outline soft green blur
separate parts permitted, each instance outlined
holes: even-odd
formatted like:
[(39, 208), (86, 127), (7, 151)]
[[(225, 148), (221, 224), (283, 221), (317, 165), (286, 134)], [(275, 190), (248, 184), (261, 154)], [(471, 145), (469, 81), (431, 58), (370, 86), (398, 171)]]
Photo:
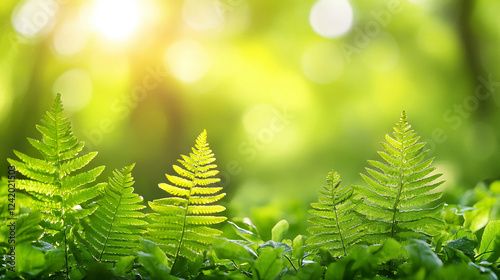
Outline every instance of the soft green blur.
[[(39, 138), (35, 126), (54, 99), (56, 92), (60, 92), (75, 134), (87, 144), (86, 149), (100, 152), (94, 163), (107, 165), (102, 181), (115, 169), (135, 162), (136, 191), (147, 200), (165, 196), (156, 184), (166, 181), (164, 174), (173, 172), (171, 166), (181, 154), (188, 153), (197, 135), (205, 128), (216, 157), (227, 196), (228, 217), (252, 217), (268, 230), (282, 218), (289, 220), (291, 232), (306, 227), (307, 205), (316, 198), (328, 171), (337, 170), (345, 183), (362, 183), (359, 173), (363, 172), (367, 159), (379, 159), (380, 142), (398, 120), (402, 110), (406, 110), (413, 128), (428, 142), (438, 170), (447, 181), (443, 186), (446, 202), (454, 203), (462, 192), (480, 181), (500, 178), (500, 65), (500, 24), (498, 17), (500, 2), (494, 0), (400, 1), (294, 0), (266, 1), (244, 0), (187, 0), (181, 1), (135, 0), (118, 1), (44, 0), (0, 1), (0, 96), (1, 158), (13, 157), (13, 149), (35, 154), (25, 137)], [(0, 169), (7, 171), (7, 161), (2, 159)]]

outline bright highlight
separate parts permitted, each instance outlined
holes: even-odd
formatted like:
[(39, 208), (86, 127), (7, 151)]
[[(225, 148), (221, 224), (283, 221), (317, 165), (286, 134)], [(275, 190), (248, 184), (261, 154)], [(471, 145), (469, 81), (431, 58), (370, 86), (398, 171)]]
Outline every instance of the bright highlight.
[(168, 49), (164, 57), (164, 61), (166, 68), (169, 68), (175, 77), (184, 82), (193, 82), (202, 78), (210, 68), (211, 64), (210, 56), (203, 46), (196, 41), (187, 39), (181, 39), (172, 44)]
[(313, 6), (310, 13), (310, 23), (314, 31), (319, 35), (328, 38), (334, 38), (343, 35), (349, 31), (353, 24), (353, 10), (350, 4), (347, 0), (318, 0)]
[(123, 0), (119, 1), (107, 0), (98, 0), (95, 5), (94, 12), (94, 24), (97, 30), (108, 38), (115, 40), (120, 40), (129, 36), (137, 29), (139, 22), (140, 8), (137, 0)]

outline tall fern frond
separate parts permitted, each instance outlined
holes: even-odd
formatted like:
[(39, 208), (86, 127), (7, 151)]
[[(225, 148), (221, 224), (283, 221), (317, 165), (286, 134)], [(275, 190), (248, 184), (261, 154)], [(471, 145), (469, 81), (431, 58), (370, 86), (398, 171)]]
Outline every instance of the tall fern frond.
[(385, 151), (379, 152), (385, 163), (377, 161), (367, 161), (372, 168), (366, 168), (368, 175), (361, 174), (368, 186), (356, 189), (363, 197), (362, 202), (358, 204), (358, 211), (371, 221), (367, 228), (371, 230), (364, 238), (371, 243), (379, 243), (387, 238), (393, 238), (399, 241), (404, 241), (410, 238), (416, 238), (423, 235), (432, 236), (433, 227), (443, 225), (439, 215), (443, 203), (433, 207), (428, 206), (439, 199), (443, 193), (433, 191), (444, 181), (436, 181), (442, 174), (430, 174), (436, 169), (431, 166), (434, 158), (426, 159), (426, 154), (430, 151), (425, 149), (425, 143), (418, 141), (420, 137), (411, 128), (407, 121), (406, 114), (403, 110), (400, 120), (394, 128), (392, 135), (386, 135), (386, 143), (381, 143)]
[(134, 165), (130, 165), (113, 171), (113, 177), (109, 178), (107, 187), (105, 188), (103, 196), (98, 202), (99, 207), (92, 215), (82, 221), (83, 232), (75, 231), (76, 238), (90, 253), (95, 261), (113, 263), (125, 256), (132, 255), (140, 246), (141, 235), (146, 231), (144, 227), (148, 224), (144, 219), (145, 215), (140, 210), (147, 206), (140, 204), (143, 202), (143, 198), (134, 192), (133, 186), (134, 182), (131, 173)]
[(150, 207), (157, 213), (147, 214), (152, 221), (147, 233), (150, 239), (158, 245), (166, 254), (173, 267), (180, 255), (191, 260), (196, 259), (196, 254), (209, 249), (214, 237), (219, 236), (222, 232), (208, 226), (226, 221), (226, 217), (214, 215), (225, 210), (224, 206), (213, 204), (225, 196), (225, 193), (216, 194), (223, 189), (213, 185), (221, 180), (215, 177), (219, 172), (216, 168), (214, 155), (210, 149), (207, 140), (207, 134), (205, 130), (197, 137), (195, 146), (189, 156), (181, 155), (182, 159), (178, 160), (181, 166), (172, 165), (178, 176), (166, 175), (170, 184), (164, 183), (159, 184), (160, 188), (169, 193), (170, 197), (155, 200), (149, 203)]
[(314, 216), (307, 220), (314, 225), (306, 230), (313, 235), (306, 240), (307, 248), (309, 252), (315, 252), (320, 248), (324, 248), (330, 250), (333, 255), (338, 256), (347, 255), (350, 246), (358, 243), (363, 234), (361, 225), (362, 221), (359, 214), (354, 211), (357, 205), (352, 202), (353, 194), (353, 187), (349, 185), (341, 186), (341, 180), (339, 174), (332, 171), (327, 175), (326, 184), (319, 197), (317, 203), (311, 203), (312, 209), (308, 212)]
[(73, 135), (70, 123), (63, 115), (63, 108), (60, 94), (58, 94), (53, 104), (41, 121), (41, 125), (35, 126), (43, 138), (39, 140), (27, 138), (31, 145), (41, 153), (42, 159), (32, 157), (18, 151), (13, 151), (20, 160), (8, 159), (9, 163), (15, 166), (16, 170), (28, 178), (16, 180), (16, 187), (31, 196), (30, 206), (44, 214), (42, 224), (45, 229), (44, 239), (65, 251), (66, 263), (66, 273), (69, 273), (67, 236), (71, 227), (80, 219), (93, 213), (97, 207), (96, 200), (104, 185), (100, 184), (92, 184), (103, 170), (104, 166), (97, 167), (82, 173), (77, 171), (86, 166), (98, 153), (94, 152), (78, 156), (85, 144)]

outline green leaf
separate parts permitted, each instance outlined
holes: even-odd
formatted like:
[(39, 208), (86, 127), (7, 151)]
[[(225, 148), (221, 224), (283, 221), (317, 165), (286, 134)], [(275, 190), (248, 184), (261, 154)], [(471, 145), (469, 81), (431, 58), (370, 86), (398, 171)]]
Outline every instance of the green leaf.
[(412, 240), (409, 245), (405, 246), (409, 254), (409, 262), (400, 268), (408, 275), (414, 275), (417, 273), (422, 273), (424, 278), (422, 279), (429, 279), (427, 278), (435, 279), (430, 277), (432, 275), (438, 275), (443, 265), (442, 261), (439, 258), (430, 248), (428, 244), (421, 240)]
[(253, 257), (246, 248), (235, 240), (231, 240), (219, 238), (211, 245), (216, 254), (218, 258), (222, 259), (226, 259), (234, 261), (245, 262), (249, 262), (253, 261)]
[(37, 242), (33, 243), (21, 243), (16, 245), (16, 271), (19, 273), (27, 274), (33, 277), (44, 274), (48, 274), (57, 272), (64, 266), (65, 262), (64, 251), (57, 249), (53, 246), (45, 242)]
[(41, 273), (44, 269), (45, 262), (45, 258), (43, 252), (37, 248), (28, 243), (23, 243), (16, 246), (16, 271), (19, 273), (25, 273), (31, 276), (35, 276)]
[(177, 279), (174, 277), (170, 276), (170, 270), (167, 265), (168, 265), (168, 261), (166, 256), (163, 252), (157, 245), (152, 242), (148, 240), (142, 240), (141, 244), (143, 249), (138, 253), (138, 261), (148, 273), (152, 279)]
[(283, 261), (281, 258), (281, 250), (276, 250), (272, 248), (267, 247), (261, 248), (260, 252), (259, 257), (255, 262), (253, 269), (254, 279), (265, 280), (273, 280), (279, 275), (283, 268)]
[(322, 195), (318, 198), (318, 203), (311, 203), (312, 209), (308, 212), (314, 216), (307, 220), (314, 225), (306, 230), (313, 235), (306, 240), (306, 251), (316, 253), (321, 248), (325, 248), (331, 251), (334, 256), (346, 256), (350, 247), (359, 242), (364, 233), (362, 229), (362, 218), (359, 214), (355, 212), (356, 206), (353, 199), (354, 192), (353, 187), (349, 185), (345, 186), (341, 185), (340, 175), (332, 171), (327, 175), (326, 184), (321, 192)]
[(390, 238), (385, 240), (380, 246), (370, 246), (369, 251), (373, 256), (372, 261), (378, 264), (385, 263), (393, 259), (400, 257), (403, 249), (400, 243), (395, 240)]
[[(15, 166), (17, 170), (28, 178), (16, 181), (17, 188), (28, 195), (31, 199), (28, 206), (42, 214), (43, 221), (40, 225), (44, 228), (43, 240), (51, 242), (56, 248), (60, 248), (64, 253), (65, 274), (67, 278), (71, 273), (69, 267), (75, 263), (68, 263), (72, 260), (68, 242), (71, 230), (79, 224), (79, 220), (84, 219), (96, 210), (95, 204), (100, 194), (100, 185), (92, 184), (105, 167), (98, 167), (82, 173), (81, 169), (87, 166), (97, 153), (93, 152), (87, 154), (79, 155), (84, 147), (84, 143), (78, 140), (73, 134), (70, 123), (63, 115), (63, 107), (60, 94), (57, 95), (51, 107), (40, 121), (41, 125), (36, 125), (37, 130), (41, 133), (41, 139), (28, 139), (31, 145), (40, 152), (43, 158), (36, 158), (17, 151), (13, 152), (20, 160), (8, 159), (9, 163)], [(38, 239), (39, 226), (34, 226), (21, 232), (23, 240)], [(25, 263), (26, 267), (30, 266), (34, 269), (43, 258), (37, 259), (31, 263)], [(31, 224), (40, 217), (33, 216), (33, 220), (29, 219), (24, 221)], [(29, 247), (24, 247), (20, 249), (27, 251)], [(35, 250), (33, 254), (39, 255)]]
[(251, 231), (244, 229), (240, 227), (234, 223), (230, 221), (227, 222), (231, 225), (233, 225), (232, 226), (236, 233), (238, 235), (244, 239), (248, 241), (252, 242), (256, 244), (260, 244), (264, 243), (264, 242), (261, 237), (257, 234)]
[(459, 205), (446, 205), (445, 208), (445, 214), (444, 219), (447, 224), (461, 226), (463, 225), (465, 221), (464, 214), (465, 212), (475, 210), (475, 209), (476, 208)]
[(132, 271), (133, 266), (136, 258), (136, 256), (125, 256), (118, 260), (112, 270), (116, 275), (124, 277), (127, 274)]
[(480, 245), (478, 252), (479, 254), (483, 254), (482, 258), (487, 260), (490, 262), (497, 262), (500, 257), (500, 221), (492, 221), (487, 224), (485, 229), (483, 233)]
[(21, 243), (29, 241), (34, 241), (39, 239), (43, 233), (43, 228), (39, 225), (42, 219), (42, 214), (35, 210), (27, 214), (20, 215), (15, 222), (16, 226), (16, 243)]
[(379, 152), (385, 163), (374, 161), (367, 161), (374, 168), (366, 168), (368, 175), (360, 174), (368, 185), (356, 189), (362, 197), (357, 204), (357, 212), (366, 217), (365, 225), (369, 228), (365, 240), (370, 243), (377, 244), (388, 238), (393, 238), (401, 242), (406, 242), (412, 238), (418, 238), (423, 235), (429, 237), (437, 233), (439, 228), (443, 226), (440, 214), (443, 203), (433, 207), (430, 206), (441, 197), (441, 193), (434, 191), (443, 181), (435, 182), (442, 174), (432, 174), (435, 169), (432, 165), (433, 159), (424, 159), (428, 151), (424, 149), (425, 143), (419, 142), (419, 138), (408, 123), (406, 114), (403, 110), (400, 120), (394, 128), (394, 132), (390, 135), (386, 135), (386, 142), (381, 143), (385, 151)]
[(451, 248), (460, 251), (471, 260), (474, 260), (474, 254), (475, 256), (474, 250), (477, 243), (474, 240), (464, 237), (461, 238), (456, 240), (450, 241), (445, 245), (444, 249), (447, 250), (447, 248)]
[(498, 194), (496, 195), (500, 194), (500, 180), (499, 180), (492, 182), (489, 187), (489, 191), (490, 190), (492, 194)]
[(134, 254), (139, 249), (141, 236), (146, 230), (147, 223), (144, 219), (145, 215), (138, 211), (146, 207), (142, 204), (143, 198), (134, 193), (133, 187), (134, 181), (131, 173), (134, 165), (130, 165), (120, 169), (116, 169), (113, 173), (113, 177), (109, 178), (108, 183), (104, 191), (103, 197), (97, 203), (97, 210), (89, 217), (82, 222), (82, 230), (75, 232), (76, 239), (90, 252), (94, 261), (110, 263), (107, 267), (111, 268), (111, 264), (118, 261), (123, 257)]
[(464, 212), (465, 222), (464, 227), (469, 229), (474, 232), (478, 231), (485, 226), (488, 222), (491, 209), (496, 203), (496, 198), (487, 196), (472, 206), (477, 209), (470, 211)]
[(191, 265), (195, 264), (199, 254), (210, 249), (210, 245), (221, 232), (208, 227), (225, 221), (227, 217), (214, 215), (225, 210), (224, 206), (213, 204), (225, 196), (225, 193), (217, 194), (222, 188), (211, 185), (221, 180), (214, 177), (217, 173), (214, 155), (209, 147), (205, 130), (197, 137), (195, 145), (188, 157), (181, 154), (182, 160), (179, 160), (183, 167), (174, 165), (174, 170), (179, 176), (165, 174), (170, 184), (162, 183), (158, 186), (167, 192), (171, 197), (154, 200), (148, 203), (155, 213), (146, 215), (152, 221), (147, 231), (147, 236), (159, 246), (173, 262), (168, 264), (172, 269), (181, 257), (191, 261)]
[[(299, 269), (296, 275), (286, 275), (280, 279), (287, 280), (312, 280), (323, 279), (324, 268), (317, 263), (313, 262), (314, 263), (309, 263), (304, 265), (304, 266)], [(330, 278), (324, 278), (327, 279), (332, 279)]]
[(272, 229), (272, 240), (276, 242), (281, 242), (283, 239), (285, 234), (288, 232), (289, 224), (286, 220), (280, 220)]
[(295, 258), (300, 260), (303, 258), (304, 250), (305, 252), (304, 246), (306, 241), (306, 237), (303, 235), (297, 235), (294, 239), (292, 243), (293, 252), (292, 255)]

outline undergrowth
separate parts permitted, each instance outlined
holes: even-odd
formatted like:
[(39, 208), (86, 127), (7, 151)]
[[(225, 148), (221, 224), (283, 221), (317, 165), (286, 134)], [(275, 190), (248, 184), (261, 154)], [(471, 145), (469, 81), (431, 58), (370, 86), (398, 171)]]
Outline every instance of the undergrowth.
[[(40, 139), (27, 138), (31, 145), (41, 154), (37, 157), (14, 150), (17, 159), (8, 159), (12, 169), (21, 174), (15, 181), (12, 172), (0, 181), (1, 207), (0, 249), (2, 253), (0, 279), (296, 279), (497, 279), (500, 274), (500, 182), (479, 185), (465, 194), (461, 205), (448, 205), (441, 201), (441, 192), (436, 190), (442, 182), (432, 165), (433, 159), (427, 157), (428, 150), (411, 127), (404, 111), (391, 136), (387, 135), (379, 153), (383, 161), (368, 161), (370, 166), (362, 176), (366, 184), (358, 186), (343, 183), (338, 173), (330, 171), (316, 203), (311, 203), (309, 235), (297, 235), (293, 240), (285, 238), (290, 224), (284, 219), (272, 227), (271, 240), (264, 240), (249, 219), (228, 221), (222, 213), (226, 208), (218, 204), (225, 195), (219, 181), (215, 155), (209, 147), (206, 130), (199, 135), (190, 154), (182, 156), (172, 168), (176, 175), (166, 175), (167, 182), (157, 186), (166, 192), (166, 197), (144, 203), (143, 198), (134, 192), (133, 164), (114, 170), (108, 181), (99, 178), (105, 167), (90, 164), (98, 152), (81, 154), (84, 144), (73, 135), (69, 121), (64, 116), (59, 94), (37, 128), (41, 135)], [(232, 232), (224, 232), (212, 226), (226, 222)], [(144, 212), (148, 205), (151, 211)]]

